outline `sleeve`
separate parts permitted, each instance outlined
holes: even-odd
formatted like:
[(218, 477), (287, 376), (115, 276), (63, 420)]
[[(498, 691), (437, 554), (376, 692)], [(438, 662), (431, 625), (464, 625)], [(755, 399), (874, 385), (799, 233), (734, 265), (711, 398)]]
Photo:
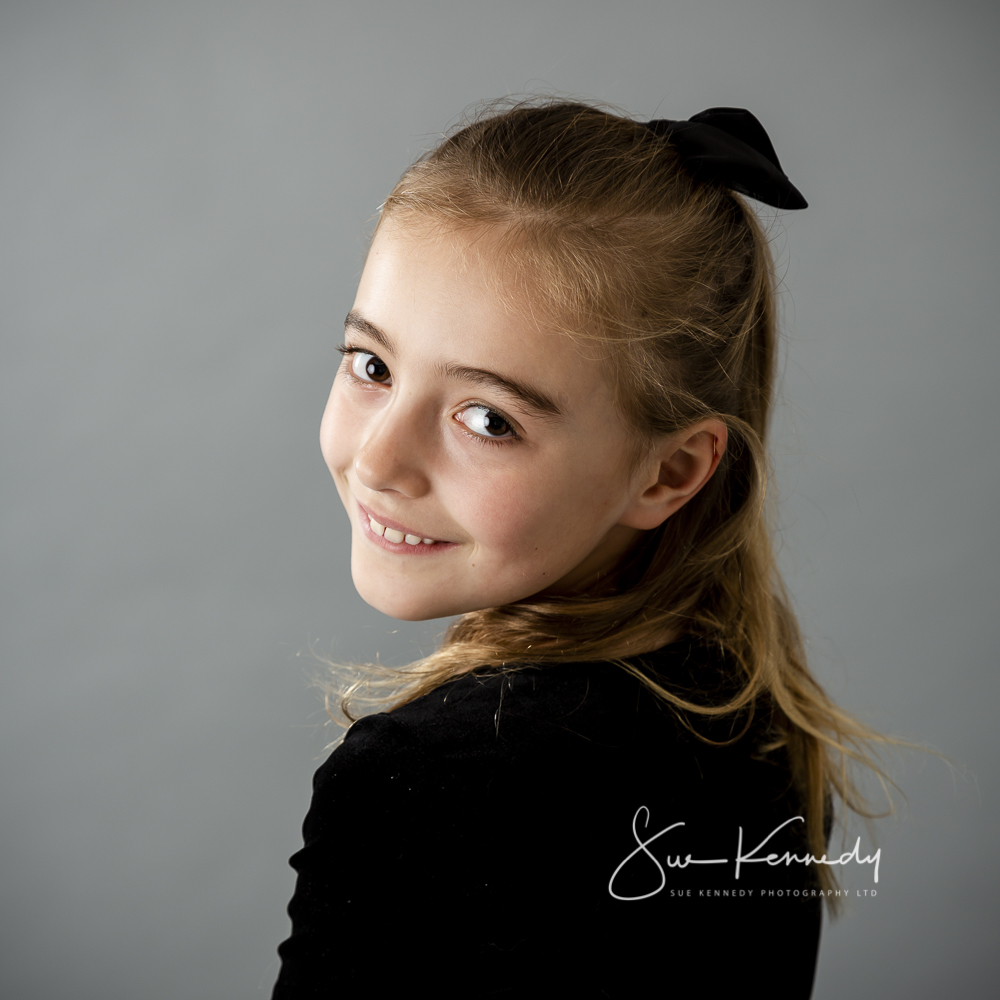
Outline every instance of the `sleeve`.
[[(303, 827), (304, 847), (290, 859), (298, 880), (288, 909), (293, 932), (278, 948), (282, 963), (271, 1000), (309, 1000), (353, 995), (408, 996), (422, 984), (437, 998), (528, 997), (535, 987), (543, 957), (556, 943), (545, 915), (547, 894), (523, 890), (538, 883), (537, 858), (527, 863), (539, 846), (540, 831), (523, 829), (524, 810), (519, 797), (505, 788), (497, 795), (497, 770), (487, 753), (459, 754), (427, 750), (405, 723), (383, 713), (359, 720), (316, 774), (312, 802)], [(559, 964), (559, 980), (570, 981), (572, 969)], [(509, 827), (510, 815), (520, 817), (522, 826)], [(589, 991), (570, 991), (589, 1000)]]
[(304, 847), (289, 860), (297, 875), (296, 887), (288, 909), (292, 924), (291, 936), (278, 947), (282, 963), (272, 1000), (301, 1000), (342, 995), (343, 987), (370, 982), (405, 901), (418, 893), (422, 832), (427, 826), (426, 762), (420, 748), (406, 728), (384, 713), (360, 719), (314, 776), (312, 802), (303, 826)]

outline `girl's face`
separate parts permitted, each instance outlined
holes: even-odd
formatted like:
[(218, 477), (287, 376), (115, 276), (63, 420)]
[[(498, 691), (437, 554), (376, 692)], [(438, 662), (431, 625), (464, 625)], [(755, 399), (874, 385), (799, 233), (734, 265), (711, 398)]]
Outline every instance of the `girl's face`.
[(637, 478), (624, 473), (631, 442), (612, 403), (605, 365), (532, 316), (528, 299), (509, 298), (506, 307), (489, 287), (496, 274), (489, 234), (439, 233), (386, 218), (374, 238), (347, 323), (345, 357), (335, 379), (321, 426), (322, 450), (352, 523), (352, 576), (358, 592), (370, 605), (398, 619), (421, 620), (506, 604), (540, 592), (566, 593), (586, 587), (618, 561), (640, 532), (633, 514)]

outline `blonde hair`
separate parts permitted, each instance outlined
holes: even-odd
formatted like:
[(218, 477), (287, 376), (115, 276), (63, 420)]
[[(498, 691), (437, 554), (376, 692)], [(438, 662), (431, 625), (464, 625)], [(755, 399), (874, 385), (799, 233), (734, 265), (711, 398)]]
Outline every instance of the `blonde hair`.
[[(799, 630), (776, 568), (764, 507), (768, 471), (765, 441), (775, 377), (775, 276), (769, 245), (753, 210), (735, 192), (694, 179), (667, 140), (626, 117), (578, 103), (534, 100), (503, 108), (491, 106), (409, 167), (384, 203), (382, 218), (422, 220), (460, 229), (488, 228), (501, 234), (505, 272), (522, 277), (552, 316), (564, 317), (569, 335), (598, 344), (609, 360), (616, 404), (635, 435), (636, 448), (709, 417), (725, 421), (730, 438), (719, 468), (703, 490), (643, 540), (598, 592), (569, 597), (536, 597), (462, 615), (449, 627), (438, 650), (400, 672), (374, 666), (339, 695), (340, 709), (352, 721), (357, 697), (396, 708), (471, 670), (562, 662), (612, 660), (637, 677), (693, 727), (692, 718), (767, 713), (769, 740), (761, 753), (784, 749), (804, 805), (809, 849), (818, 859), (826, 854), (824, 826), (831, 814), (833, 793), (860, 815), (871, 816), (850, 775), (848, 761), (866, 763), (882, 776), (869, 747), (879, 736), (832, 704), (809, 671)], [(702, 704), (665, 687), (636, 658), (679, 636), (692, 636), (723, 651), (737, 681), (734, 695), (721, 703)], [(826, 887), (834, 883), (829, 867), (819, 865), (819, 878)]]

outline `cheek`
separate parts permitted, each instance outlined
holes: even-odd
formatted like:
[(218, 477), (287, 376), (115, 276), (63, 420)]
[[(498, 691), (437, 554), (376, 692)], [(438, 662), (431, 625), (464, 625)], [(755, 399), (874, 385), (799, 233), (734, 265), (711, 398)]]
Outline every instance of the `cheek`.
[(592, 463), (585, 477), (578, 470), (589, 467), (581, 455), (579, 462), (535, 461), (530, 470), (514, 467), (474, 478), (450, 505), (463, 525), (475, 541), (483, 557), (502, 571), (523, 573), (543, 570), (550, 563), (555, 566), (581, 559), (592, 550), (617, 519), (614, 500)]

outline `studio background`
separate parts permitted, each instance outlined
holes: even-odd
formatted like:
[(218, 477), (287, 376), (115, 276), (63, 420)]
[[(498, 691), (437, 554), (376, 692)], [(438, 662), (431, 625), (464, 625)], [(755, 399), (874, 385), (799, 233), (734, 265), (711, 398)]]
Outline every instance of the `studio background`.
[[(514, 92), (558, 92), (612, 103), (640, 116), (684, 117), (714, 105), (746, 106), (762, 119), (790, 176), (812, 205), (770, 226), (783, 278), (784, 371), (774, 437), (783, 564), (820, 679), (841, 703), (881, 730), (932, 745), (956, 762), (908, 753), (891, 766), (909, 800), (881, 826), (878, 898), (852, 899), (843, 918), (824, 927), (815, 997), (883, 1000), (985, 995), (998, 969), (997, 508), (997, 10), (986, 2), (794, 2), (346, 2), (7, 0), (0, 7), (0, 278), (3, 535), (1, 995), (29, 1000), (269, 997), (294, 879), (286, 858), (298, 848), (313, 773), (335, 735), (308, 680), (318, 652), (402, 664), (430, 648), (443, 623), (398, 624), (366, 607), (351, 587), (347, 520), (317, 449), (318, 426), (374, 212), (406, 164), (473, 102)], [(848, 887), (874, 888), (868, 867), (845, 872)]]

